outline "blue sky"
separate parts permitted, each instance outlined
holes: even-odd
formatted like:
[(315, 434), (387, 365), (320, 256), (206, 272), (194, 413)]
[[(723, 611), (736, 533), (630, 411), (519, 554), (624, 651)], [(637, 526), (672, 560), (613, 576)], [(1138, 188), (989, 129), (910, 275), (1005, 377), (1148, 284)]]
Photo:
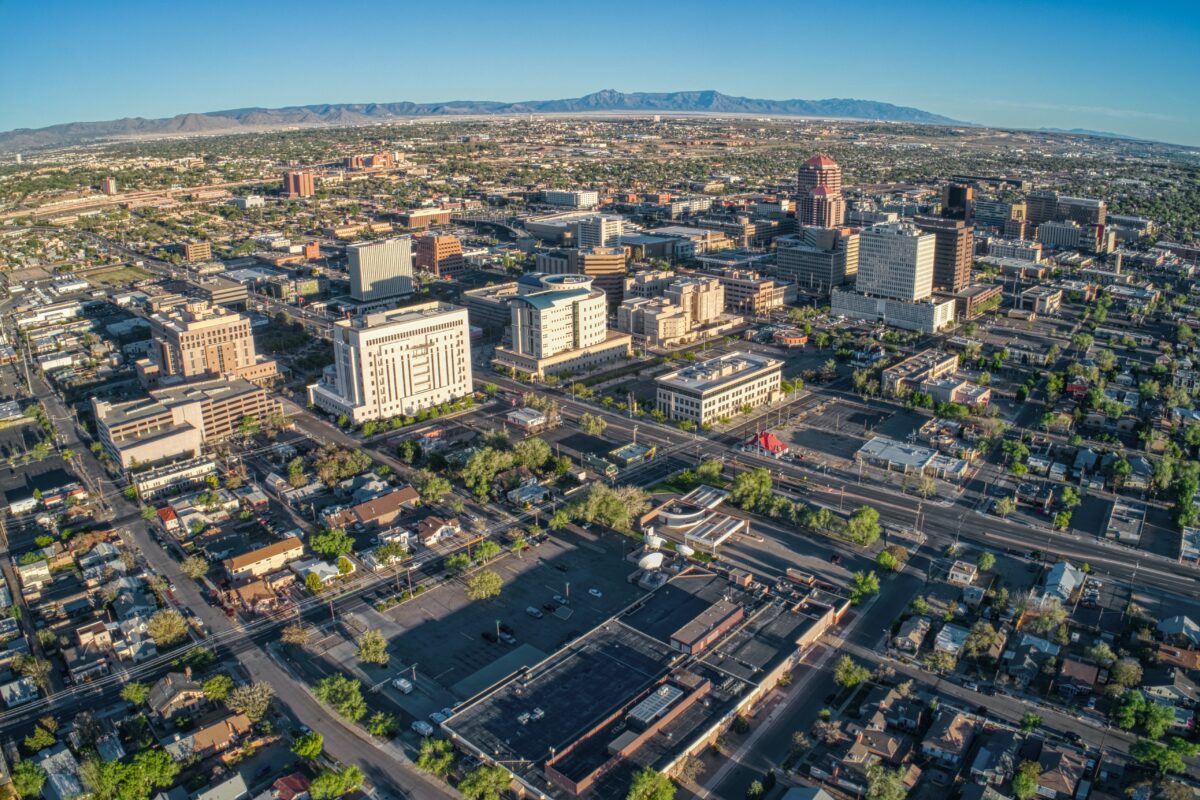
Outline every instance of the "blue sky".
[(851, 97), (913, 106), (962, 120), (1000, 126), (1089, 128), (1200, 146), (1200, 2), (1080, 2), (869, 0), (845, 3), (644, 0), (595, 2), (523, 0), (423, 2), (223, 0), (136, 2), (81, 0), (0, 0), (0, 130), (131, 116), (156, 117), (250, 106), (270, 107), (330, 102), (478, 99), (509, 101), (574, 97), (604, 88), (632, 91), (714, 89), (730, 94), (777, 99)]

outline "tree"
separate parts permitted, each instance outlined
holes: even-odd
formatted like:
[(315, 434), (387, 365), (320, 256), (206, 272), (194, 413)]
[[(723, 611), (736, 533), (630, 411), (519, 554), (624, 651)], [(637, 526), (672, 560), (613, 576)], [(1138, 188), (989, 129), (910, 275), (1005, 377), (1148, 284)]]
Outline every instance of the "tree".
[(391, 737), (399, 727), (398, 721), (394, 715), (386, 712), (379, 711), (371, 715), (366, 724), (366, 728), (369, 734), (383, 738)]
[(304, 583), (307, 590), (314, 594), (318, 594), (324, 589), (324, 585), (319, 575), (314, 572), (310, 572), (305, 576)]
[(358, 657), (361, 662), (386, 666), (390, 659), (387, 649), (387, 640), (378, 630), (368, 629), (358, 638)]
[(868, 789), (867, 796), (868, 800), (903, 800), (908, 794), (908, 789), (904, 783), (905, 769), (890, 770), (882, 764), (877, 763), (870, 766), (867, 771)]
[(305, 471), (304, 459), (298, 456), (289, 461), (287, 468), (289, 484), (295, 488), (301, 488), (307, 485), (308, 480)]
[(567, 511), (561, 509), (554, 512), (548, 522), (548, 526), (551, 530), (558, 531), (566, 528), (570, 521), (570, 517)]
[(747, 788), (745, 795), (746, 800), (761, 800), (764, 794), (765, 790), (763, 783), (756, 779), (751, 782)]
[(586, 434), (594, 436), (602, 436), (608, 425), (607, 421), (601, 416), (585, 412), (580, 416), (579, 423), (580, 429)]
[(217, 674), (206, 680), (202, 685), (202, 690), (207, 700), (211, 702), (221, 702), (226, 700), (234, 687), (234, 682), (228, 675), (222, 674)]
[(518, 465), (522, 465), (532, 470), (540, 470), (551, 457), (552, 453), (549, 445), (542, 438), (530, 437), (514, 444), (512, 451), (514, 463)]
[(283, 643), (293, 646), (302, 647), (307, 645), (311, 639), (311, 632), (309, 628), (302, 623), (291, 623), (284, 628), (281, 636)]
[(887, 571), (897, 571), (900, 567), (900, 562), (894, 554), (885, 549), (880, 551), (877, 556), (876, 562), (879, 567)]
[(523, 558), (522, 553), (529, 548), (529, 542), (523, 534), (518, 534), (512, 538), (509, 547), (510, 551)]
[(1107, 667), (1115, 661), (1116, 657), (1111, 647), (1106, 642), (1100, 642), (1086, 650), (1086, 654), (1089, 658), (1102, 666)]
[(460, 551), (452, 554), (445, 559), (445, 567), (448, 573), (452, 575), (457, 575), (461, 574), (470, 568), (471, 562), (470, 557), (464, 552)]
[(364, 776), (359, 767), (350, 764), (341, 770), (324, 770), (311, 781), (309, 793), (312, 800), (330, 800), (357, 791), (362, 785), (364, 781)]
[(457, 788), (468, 800), (500, 800), (502, 794), (507, 788), (511, 782), (511, 777), (507, 770), (499, 766), (480, 766), (466, 774)]
[(978, 556), (977, 565), (980, 572), (989, 572), (995, 565), (995, 555), (988, 551), (985, 551)]
[(377, 562), (386, 565), (401, 561), (408, 555), (408, 549), (400, 541), (392, 540), (381, 543), (374, 551), (374, 557)]
[(429, 475), (421, 484), (419, 489), (422, 501), (428, 504), (433, 504), (439, 502), (452, 488), (449, 480), (441, 476), (435, 475)]
[(502, 592), (503, 580), (499, 574), (491, 570), (483, 570), (471, 576), (465, 587), (466, 596), (472, 601), (484, 600), (497, 596)]
[(1123, 688), (1130, 688), (1138, 685), (1142, 682), (1143, 673), (1142, 666), (1133, 658), (1124, 658), (1115, 662), (1110, 669), (1109, 681)]
[(485, 564), (492, 560), (500, 554), (502, 549), (498, 543), (492, 540), (483, 540), (475, 549), (475, 558), (479, 564)]
[(136, 706), (140, 705), (146, 701), (151, 687), (147, 683), (133, 682), (124, 685), (121, 690), (120, 695), (123, 699)]
[(845, 689), (852, 689), (870, 678), (870, 670), (864, 666), (857, 663), (849, 655), (842, 655), (835, 665), (834, 674), (835, 682)]
[(23, 744), (26, 749), (29, 753), (36, 753), (46, 748), (51, 747), (57, 742), (57, 738), (53, 732), (42, 725), (36, 725), (31, 733), (25, 737)]
[(1074, 486), (1064, 486), (1060, 494), (1060, 501), (1065, 508), (1069, 510), (1078, 507), (1081, 503), (1081, 498), (1078, 491)]
[(198, 580), (208, 574), (209, 567), (209, 562), (203, 557), (199, 555), (188, 555), (181, 563), (181, 569), (191, 579)]
[(188, 635), (188, 628), (185, 618), (178, 612), (172, 609), (165, 609), (154, 614), (147, 624), (147, 630), (159, 649), (165, 649), (186, 639)]
[(1141, 717), (1141, 724), (1144, 732), (1147, 737), (1155, 740), (1160, 739), (1163, 735), (1174, 722), (1175, 718), (1175, 712), (1173, 707), (1155, 702), (1148, 702), (1142, 712)]
[(343, 528), (330, 528), (317, 533), (310, 535), (308, 544), (311, 550), (330, 561), (334, 560), (341, 556), (351, 553), (354, 548), (354, 540)]
[(696, 470), (697, 478), (701, 483), (710, 484), (714, 484), (719, 483), (723, 465), (719, 460), (713, 459), (706, 459), (699, 464)]
[(629, 790), (626, 796), (626, 800), (673, 800), (676, 793), (676, 788), (669, 778), (650, 767), (646, 767), (635, 774)]
[(292, 745), (291, 751), (300, 758), (313, 761), (320, 757), (323, 747), (323, 736), (316, 732), (305, 733), (295, 739)]
[(993, 626), (985, 621), (981, 620), (973, 624), (964, 643), (964, 651), (970, 656), (975, 658), (989, 651), (999, 640), (999, 634)]
[(997, 515), (1003, 518), (1006, 517), (1016, 510), (1016, 501), (1011, 497), (1006, 496), (999, 499), (996, 503), (994, 508)]
[(49, 678), (53, 667), (48, 660), (31, 655), (25, 655), (17, 662), (17, 671), (24, 677), (29, 679), (40, 688), (45, 689), (50, 685)]
[(415, 763), (418, 769), (443, 779), (447, 776), (453, 767), (455, 758), (453, 745), (447, 740), (443, 739), (424, 738), (421, 742), (419, 756)]
[(1140, 763), (1154, 767), (1161, 774), (1172, 772), (1184, 772), (1187, 766), (1184, 759), (1194, 757), (1200, 749), (1200, 745), (1192, 743), (1178, 736), (1174, 736), (1166, 743), (1145, 739), (1139, 739), (1130, 750), (1130, 754)]
[(919, 495), (927, 499), (937, 493), (938, 486), (937, 483), (931, 476), (922, 475), (918, 482), (916, 490)]
[(772, 489), (773, 483), (770, 471), (764, 468), (757, 468), (746, 472), (740, 473), (734, 478), (730, 491), (730, 502), (739, 507), (748, 510), (753, 510), (762, 506), (769, 501), (772, 496)]
[(953, 671), (956, 665), (956, 661), (954, 657), (951, 653), (939, 650), (931, 651), (926, 657), (925, 662), (925, 668), (935, 673), (945, 673)]
[(16, 763), (11, 772), (12, 786), (18, 797), (24, 800), (29, 800), (39, 796), (47, 779), (47, 773), (36, 763), (30, 760), (24, 760)]
[(1035, 730), (1042, 725), (1043, 719), (1037, 714), (1033, 712), (1026, 712), (1023, 716), (1020, 722), (1020, 727), (1023, 732), (1028, 734)]
[(1025, 761), (1020, 764), (1012, 781), (1012, 789), (1017, 800), (1030, 800), (1036, 795), (1041, 772), (1040, 763), (1032, 761)]
[(334, 673), (323, 678), (314, 685), (313, 690), (316, 697), (323, 703), (333, 708), (344, 718), (353, 722), (360, 720), (366, 713), (367, 709), (365, 701), (362, 696), (360, 682), (341, 673)]
[(257, 722), (265, 716), (269, 708), (275, 693), (274, 688), (268, 683), (261, 681), (240, 686), (232, 690), (226, 700), (226, 705), (233, 711), (244, 714), (253, 722)]
[(877, 574), (873, 571), (860, 571), (853, 574), (850, 599), (852, 603), (856, 604), (860, 603), (867, 597), (878, 593), (880, 586)]
[(862, 506), (852, 513), (846, 524), (846, 534), (851, 541), (864, 548), (869, 547), (879, 538), (881, 531), (879, 523), (879, 515), (877, 510), (869, 506)]

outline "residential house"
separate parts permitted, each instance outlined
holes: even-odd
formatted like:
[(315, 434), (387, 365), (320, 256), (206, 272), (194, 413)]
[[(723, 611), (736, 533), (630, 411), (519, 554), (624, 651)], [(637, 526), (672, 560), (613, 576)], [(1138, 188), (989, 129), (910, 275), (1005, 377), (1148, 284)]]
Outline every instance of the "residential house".
[(957, 659), (961, 653), (969, 635), (969, 630), (965, 627), (953, 624), (945, 624), (936, 635), (934, 647), (934, 651), (947, 653)]
[(1099, 668), (1095, 665), (1086, 663), (1066, 656), (1062, 661), (1057, 680), (1057, 689), (1068, 699), (1079, 696), (1085, 696), (1091, 694), (1097, 684), (1099, 675)]
[(303, 555), (303, 543), (298, 537), (289, 537), (226, 560), (223, 565), (232, 581), (247, 581), (278, 570)]
[(1157, 626), (1160, 633), (1169, 641), (1179, 641), (1187, 644), (1187, 646), (1194, 647), (1200, 646), (1200, 626), (1190, 618), (1182, 615), (1178, 615), (1160, 621)]
[(457, 518), (444, 519), (437, 516), (430, 516), (420, 521), (417, 527), (418, 538), (424, 546), (430, 547), (439, 542), (457, 535), (461, 531)]
[(162, 742), (164, 748), (175, 761), (183, 761), (193, 757), (203, 758), (221, 753), (238, 743), (252, 728), (249, 718), (238, 713), (188, 732), (176, 732)]
[(892, 640), (892, 647), (896, 650), (912, 655), (918, 652), (926, 637), (931, 627), (931, 620), (927, 617), (914, 615), (905, 620), (900, 626), (896, 635)]
[(978, 784), (1000, 785), (1008, 781), (1014, 773), (1021, 744), (1021, 738), (1017, 731), (998, 729), (987, 736), (981, 744), (970, 768), (970, 778)]
[(948, 768), (955, 768), (960, 764), (971, 744), (976, 732), (976, 723), (969, 717), (957, 711), (946, 709), (937, 713), (930, 728), (921, 744), (921, 751), (940, 764)]
[(924, 723), (928, 709), (928, 704), (919, 697), (909, 696), (895, 701), (883, 709), (887, 725), (908, 732), (914, 732), (920, 729)]
[(242, 800), (249, 795), (249, 789), (241, 773), (235, 771), (229, 778), (219, 783), (208, 785), (190, 796), (190, 800)]
[(1040, 774), (1037, 780), (1037, 796), (1052, 800), (1070, 800), (1074, 797), (1086, 770), (1087, 760), (1085, 755), (1076, 750), (1051, 744), (1044, 744), (1039, 758)]
[(309, 800), (310, 779), (301, 772), (293, 772), (276, 780), (272, 785), (272, 793), (275, 800)]
[(1074, 593), (1083, 583), (1086, 575), (1079, 569), (1065, 561), (1056, 564), (1047, 572), (1043, 581), (1041, 596), (1041, 602), (1044, 603), (1053, 598), (1064, 604), (1068, 603)]
[(404, 510), (414, 508), (420, 501), (419, 493), (411, 486), (401, 487), (350, 507), (337, 510), (325, 516), (326, 523), (329, 527), (352, 528), (359, 531), (370, 530), (379, 530), (390, 526)]
[(73, 800), (84, 793), (84, 787), (80, 779), (80, 764), (70, 750), (60, 742), (51, 747), (44, 749), (33, 757), (36, 762), (46, 774), (46, 781), (42, 789), (43, 800)]
[(962, 587), (970, 585), (975, 579), (979, 570), (976, 565), (960, 560), (955, 560), (948, 571), (947, 581), (953, 585)]
[(178, 715), (191, 713), (203, 704), (205, 699), (201, 684), (191, 678), (190, 668), (184, 672), (170, 672), (152, 686), (147, 697), (147, 704), (151, 711), (164, 721), (172, 720)]
[(1179, 707), (1194, 708), (1200, 698), (1200, 691), (1194, 681), (1185, 674), (1184, 670), (1171, 666), (1158, 666), (1144, 669), (1141, 687), (1143, 692), (1155, 698)]
[(7, 708), (13, 708), (35, 700), (38, 696), (38, 688), (36, 683), (28, 677), (22, 677), (0, 686), (0, 696), (3, 700)]

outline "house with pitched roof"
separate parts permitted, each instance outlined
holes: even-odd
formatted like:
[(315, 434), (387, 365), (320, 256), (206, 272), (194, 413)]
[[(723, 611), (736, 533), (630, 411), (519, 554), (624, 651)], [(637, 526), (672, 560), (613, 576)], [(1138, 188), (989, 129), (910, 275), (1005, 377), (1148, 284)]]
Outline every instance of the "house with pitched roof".
[(976, 732), (976, 723), (969, 717), (958, 711), (944, 709), (937, 713), (930, 728), (921, 744), (921, 752), (947, 768), (955, 768), (959, 766), (971, 745)]

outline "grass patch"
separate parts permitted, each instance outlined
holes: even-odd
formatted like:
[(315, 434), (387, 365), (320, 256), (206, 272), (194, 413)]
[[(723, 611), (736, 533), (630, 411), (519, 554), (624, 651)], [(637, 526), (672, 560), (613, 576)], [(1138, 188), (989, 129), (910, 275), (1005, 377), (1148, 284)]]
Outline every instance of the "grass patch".
[(82, 276), (90, 284), (100, 287), (108, 287), (143, 280), (151, 277), (150, 273), (138, 267), (130, 265), (116, 267), (89, 272)]

